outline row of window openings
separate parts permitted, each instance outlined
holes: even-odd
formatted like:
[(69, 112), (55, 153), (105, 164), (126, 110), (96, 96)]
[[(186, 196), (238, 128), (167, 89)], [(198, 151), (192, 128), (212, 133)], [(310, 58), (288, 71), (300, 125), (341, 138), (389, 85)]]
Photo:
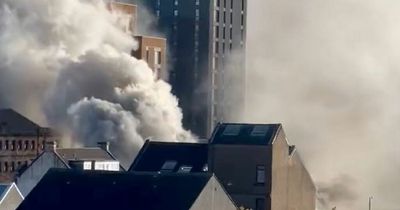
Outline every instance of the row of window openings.
[(22, 165), (22, 164), (27, 165), (30, 163), (27, 161), (12, 161), (10, 162), (0, 162), (0, 172), (13, 172), (19, 169)]
[[(220, 23), (220, 12), (221, 11), (217, 10), (215, 12), (215, 21), (216, 23)], [(245, 21), (244, 17), (244, 13), (242, 13), (241, 16), (241, 25), (243, 28), (244, 24), (244, 20)], [(221, 23), (227, 23), (226, 18), (226, 13), (224, 10), (223, 15), (223, 22)], [(230, 23), (232, 26), (233, 22), (233, 14), (234, 13), (230, 12)]]
[[(241, 7), (243, 11), (245, 8), (245, 0), (241, 0)], [(221, 0), (216, 0), (216, 5), (218, 8), (221, 7)], [(233, 9), (234, 4), (234, 0), (230, 0), (230, 8)], [(223, 7), (226, 8), (227, 6), (227, 0), (223, 0)]]
[[(3, 141), (0, 141), (0, 150), (9, 150), (13, 151), (18, 150), (25, 150), (23, 151), (31, 150), (35, 150), (35, 148), (36, 144), (34, 140), (30, 141), (28, 140), (22, 141), (24, 140), (15, 140), (11, 141), (8, 140), (4, 141), (4, 145), (3, 146)], [(42, 150), (44, 145), (45, 144), (42, 144)]]
[[(154, 64), (157, 65), (161, 65), (162, 63), (162, 52), (158, 50), (155, 50), (154, 53)], [(150, 56), (150, 52), (147, 48), (146, 50), (146, 61), (149, 62)]]

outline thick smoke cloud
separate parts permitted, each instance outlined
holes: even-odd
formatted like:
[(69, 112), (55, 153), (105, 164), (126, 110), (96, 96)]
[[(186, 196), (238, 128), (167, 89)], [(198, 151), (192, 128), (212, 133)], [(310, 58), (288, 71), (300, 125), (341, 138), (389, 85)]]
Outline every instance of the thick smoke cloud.
[(0, 6), (0, 105), (14, 108), (35, 119), (60, 129), (72, 139), (64, 144), (92, 146), (98, 141), (110, 140), (112, 148), (125, 148), (116, 154), (129, 162), (146, 138), (165, 140), (185, 140), (193, 138), (189, 132), (183, 129), (181, 123), (182, 115), (176, 98), (170, 93), (171, 87), (162, 80), (155, 80), (155, 76), (146, 63), (130, 56), (131, 49), (136, 47), (136, 42), (116, 25), (118, 17), (109, 13), (103, 1), (99, 0), (2, 0)]
[(344, 173), (356, 181), (344, 183), (349, 189), (354, 190), (356, 196), (347, 196), (352, 201), (340, 202), (331, 199), (330, 204), (338, 209), (355, 210), (368, 208), (368, 196), (373, 195), (373, 209), (398, 210), (400, 193), (399, 134), (398, 126), (400, 122), (398, 92), (400, 88), (399, 66), (400, 40), (399, 3), (391, 0), (374, 1), (348, 0), (329, 1), (307, 0), (293, 1), (249, 0), (248, 39), (247, 57), (248, 71), (247, 110), (246, 121), (261, 122), (283, 122), (290, 142), (297, 145), (302, 156), (316, 183), (326, 183), (333, 187), (336, 179)]

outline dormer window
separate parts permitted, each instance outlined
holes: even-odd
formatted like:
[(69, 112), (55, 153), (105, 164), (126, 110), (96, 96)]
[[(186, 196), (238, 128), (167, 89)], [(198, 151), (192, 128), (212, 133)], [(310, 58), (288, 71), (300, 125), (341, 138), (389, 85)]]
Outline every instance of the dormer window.
[(252, 130), (250, 135), (253, 136), (265, 136), (267, 133), (269, 129), (269, 127), (264, 125), (256, 125)]
[(171, 160), (169, 160), (165, 162), (161, 168), (160, 172), (161, 171), (173, 171), (175, 168), (177, 164), (177, 161)]
[(237, 136), (239, 133), (241, 129), (241, 125), (227, 125), (224, 130), (222, 134), (222, 135), (227, 136)]
[(187, 173), (191, 172), (192, 168), (192, 166), (183, 165), (185, 166), (181, 166), (178, 171), (178, 173)]

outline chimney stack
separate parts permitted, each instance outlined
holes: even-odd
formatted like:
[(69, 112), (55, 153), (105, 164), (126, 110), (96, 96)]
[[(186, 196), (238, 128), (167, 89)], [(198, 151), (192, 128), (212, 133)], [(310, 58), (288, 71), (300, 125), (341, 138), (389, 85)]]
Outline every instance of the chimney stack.
[(55, 151), (57, 147), (57, 142), (55, 141), (46, 141), (44, 147), (44, 151), (47, 152)]
[(98, 147), (99, 147), (104, 150), (108, 152), (109, 152), (109, 147), (110, 143), (107, 141), (103, 141), (105, 142), (99, 142), (97, 143)]

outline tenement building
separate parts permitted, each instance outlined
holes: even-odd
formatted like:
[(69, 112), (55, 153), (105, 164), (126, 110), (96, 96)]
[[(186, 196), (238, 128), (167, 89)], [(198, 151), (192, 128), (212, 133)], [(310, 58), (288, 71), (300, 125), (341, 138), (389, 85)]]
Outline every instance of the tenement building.
[(173, 88), (173, 92), (179, 99), (180, 106), (183, 110), (184, 118), (183, 122), (184, 126), (203, 138), (208, 137), (217, 122), (236, 121), (241, 115), (244, 109), (245, 85), (245, 65), (246, 31), (247, 0), (134, 0), (137, 4), (146, 6), (153, 14), (157, 22), (155, 28), (159, 29), (166, 35), (168, 42), (168, 51), (173, 59), (170, 61), (169, 80)]
[(44, 143), (49, 140), (56, 140), (57, 136), (51, 129), (43, 127), (33, 122), (15, 111), (11, 109), (1, 109), (0, 112), (0, 182), (8, 182), (13, 180), (18, 170), (22, 167), (27, 165), (41, 153), (44, 147)]

